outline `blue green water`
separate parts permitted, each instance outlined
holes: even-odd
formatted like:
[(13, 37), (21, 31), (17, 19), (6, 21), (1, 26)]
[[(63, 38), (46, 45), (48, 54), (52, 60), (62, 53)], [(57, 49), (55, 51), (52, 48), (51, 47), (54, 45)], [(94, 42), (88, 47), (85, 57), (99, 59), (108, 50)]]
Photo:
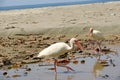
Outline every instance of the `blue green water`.
[(83, 4), (94, 3), (103, 2), (118, 1), (120, 1), (120, 0), (0, 0), (0, 10), (10, 10), (19, 9), (34, 8), (44, 7), (55, 6), (61, 6), (68, 5)]

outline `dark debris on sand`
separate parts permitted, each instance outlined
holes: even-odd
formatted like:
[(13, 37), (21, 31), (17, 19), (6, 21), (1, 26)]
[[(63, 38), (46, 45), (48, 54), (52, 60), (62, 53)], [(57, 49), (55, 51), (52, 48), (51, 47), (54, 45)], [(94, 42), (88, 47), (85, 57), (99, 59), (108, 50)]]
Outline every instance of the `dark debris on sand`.
[[(3, 68), (5, 66), (10, 66), (18, 63), (23, 64), (33, 63), (40, 62), (41, 60), (36, 58), (37, 54), (43, 49), (46, 47), (47, 47), (54, 43), (63, 41), (64, 42), (68, 43), (68, 42), (71, 37), (66, 35), (61, 35), (57, 36), (51, 35), (53, 36), (49, 35), (50, 36), (46, 35), (15, 35), (17, 36), (12, 36), (6, 37), (8, 36), (4, 37), (6, 36), (0, 36), (0, 68)], [(89, 49), (90, 42), (89, 44), (89, 39), (84, 39), (84, 37), (82, 38), (78, 35), (77, 37), (82, 44), (84, 48), (88, 49), (89, 51), (90, 47)], [(105, 42), (109, 44), (113, 44), (118, 43), (116, 44), (120, 43), (120, 38), (117, 38), (117, 39), (113, 37), (114, 38), (111, 38), (102, 42), (106, 43)], [(111, 51), (113, 50), (107, 49), (106, 47), (102, 49), (103, 50), (101, 51), (106, 53)], [(63, 58), (69, 55), (69, 54), (66, 53), (65, 55), (61, 55), (60, 58)], [(75, 50), (71, 53), (78, 51), (78, 49), (73, 49)], [(82, 54), (83, 52), (84, 51), (79, 51), (81, 52), (77, 52)], [(90, 51), (89, 53), (89, 57), (91, 55)], [(84, 63), (84, 61), (83, 61), (80, 63)]]

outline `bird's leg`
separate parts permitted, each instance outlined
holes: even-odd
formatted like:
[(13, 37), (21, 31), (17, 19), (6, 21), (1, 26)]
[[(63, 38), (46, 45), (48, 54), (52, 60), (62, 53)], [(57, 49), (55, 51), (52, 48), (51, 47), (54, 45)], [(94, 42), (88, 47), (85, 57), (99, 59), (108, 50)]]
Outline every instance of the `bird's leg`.
[(93, 49), (94, 49), (96, 41), (92, 40), (90, 42), (90, 48)]
[(100, 44), (100, 42), (98, 41), (96, 41), (96, 45), (97, 44), (94, 50), (94, 51), (96, 55), (97, 60), (100, 60), (101, 54), (100, 52), (102, 51)]
[(75, 71), (75, 70), (68, 66), (62, 65), (57, 64), (57, 66), (62, 67), (64, 67), (68, 70), (66, 71), (72, 70), (70, 71)]
[(97, 41), (98, 47), (101, 53), (102, 48), (101, 50), (101, 41)]
[(99, 54), (98, 53), (97, 60), (100, 60), (101, 55)]
[(58, 60), (54, 59), (54, 62), (55, 74), (57, 74), (56, 65), (57, 67), (57, 61)]
[(71, 71), (75, 71), (75, 70), (68, 66), (63, 66), (66, 67), (68, 71), (71, 70)]
[(97, 44), (95, 49), (97, 49), (98, 46), (99, 52), (101, 52), (102, 51), (101, 46), (101, 41), (98, 41), (97, 39), (96, 44)]

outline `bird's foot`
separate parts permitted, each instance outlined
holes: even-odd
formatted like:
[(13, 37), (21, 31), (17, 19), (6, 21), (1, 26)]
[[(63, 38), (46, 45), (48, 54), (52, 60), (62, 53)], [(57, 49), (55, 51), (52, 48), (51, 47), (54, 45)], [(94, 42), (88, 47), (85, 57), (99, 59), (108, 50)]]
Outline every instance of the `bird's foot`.
[(69, 70), (74, 71), (75, 71), (75, 70), (68, 66), (66, 66), (68, 72)]

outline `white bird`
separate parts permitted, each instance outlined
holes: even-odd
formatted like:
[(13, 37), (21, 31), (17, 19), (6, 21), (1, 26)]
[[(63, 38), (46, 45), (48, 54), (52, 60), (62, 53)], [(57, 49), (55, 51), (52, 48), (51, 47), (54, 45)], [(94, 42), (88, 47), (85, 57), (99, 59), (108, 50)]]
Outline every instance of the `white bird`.
[[(76, 38), (71, 38), (70, 42), (70, 46), (67, 44), (63, 42), (60, 42), (53, 44), (50, 46), (44, 49), (39, 53), (37, 57), (45, 57), (50, 58), (50, 57), (54, 58), (54, 63), (55, 73), (56, 73), (57, 59), (59, 56), (70, 51), (74, 48), (74, 44), (76, 44), (78, 47), (79, 48), (82, 50), (83, 50), (83, 48), (79, 42)], [(72, 69), (70, 67), (66, 67), (68, 69)], [(65, 66), (64, 65), (64, 67), (65, 67)]]
[(100, 31), (96, 30), (95, 30), (92, 28), (90, 28), (89, 31), (89, 36), (93, 38), (95, 40), (96, 40), (100, 50), (101, 50), (100, 43), (101, 45), (101, 41), (105, 39), (103, 35)]

